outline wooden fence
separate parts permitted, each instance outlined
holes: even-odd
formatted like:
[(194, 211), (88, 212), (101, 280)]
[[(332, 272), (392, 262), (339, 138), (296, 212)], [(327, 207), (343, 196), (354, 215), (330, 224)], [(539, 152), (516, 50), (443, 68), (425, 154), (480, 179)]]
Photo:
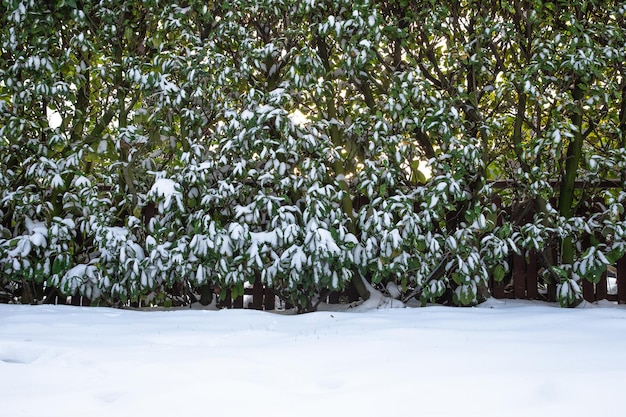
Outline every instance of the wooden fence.
[[(520, 255), (513, 255), (511, 281), (496, 282), (491, 278), (490, 283), (491, 294), (496, 298), (533, 299), (551, 301), (556, 301), (556, 283), (544, 283), (540, 276), (540, 263), (536, 254), (532, 253), (526, 258)], [(603, 273), (598, 283), (593, 283), (586, 280), (582, 280), (582, 290), (584, 299), (590, 302), (594, 302), (602, 300), (616, 301), (620, 304), (626, 304), (626, 255), (618, 261), (616, 265)]]
[(231, 296), (231, 291), (227, 289), (225, 298), (218, 301), (218, 307), (225, 308), (244, 308), (244, 296), (251, 297), (249, 303), (247, 303), (247, 308), (259, 310), (274, 310), (276, 307), (276, 296), (273, 290), (264, 286), (259, 280), (256, 280), (252, 287), (253, 288), (244, 288), (244, 295), (233, 299)]
[[(511, 275), (510, 280), (495, 282), (492, 277), (489, 284), (492, 296), (499, 299), (524, 299), (531, 300), (556, 301), (556, 284), (544, 282), (541, 276), (541, 265), (536, 254), (532, 253), (527, 257), (516, 255), (512, 256)], [(626, 304), (626, 256), (624, 256), (615, 265), (603, 273), (597, 284), (586, 280), (582, 280), (582, 290), (584, 299), (589, 302), (594, 302), (604, 300)], [(245, 306), (250, 309), (265, 310), (272, 310), (276, 308), (274, 292), (257, 281), (251, 288), (246, 288), (244, 294), (250, 300)], [(219, 301), (218, 306), (222, 308), (244, 308), (244, 295), (232, 299), (228, 290), (225, 299)], [(334, 292), (329, 294), (329, 303), (338, 303), (340, 294)], [(350, 288), (343, 295), (353, 301), (356, 296), (354, 289)]]
[[(557, 284), (545, 282), (542, 276), (543, 263), (536, 253), (531, 252), (527, 257), (519, 255), (513, 255), (511, 261), (511, 277), (501, 282), (495, 282), (492, 277), (489, 283), (489, 288), (493, 297), (502, 299), (508, 298), (552, 301), (556, 301)], [(599, 282), (593, 283), (585, 280), (581, 282), (584, 299), (590, 302), (605, 300), (626, 304), (626, 255), (601, 276)], [(219, 308), (246, 308), (261, 310), (275, 310), (277, 297), (273, 289), (266, 288), (257, 280), (251, 288), (245, 288), (244, 295), (232, 298), (230, 290), (226, 290), (226, 296), (217, 303)], [(503, 208), (500, 197), (496, 196), (493, 202), (499, 207), (502, 214), (506, 213), (519, 224), (529, 221), (533, 218), (533, 211), (528, 209), (528, 204), (523, 209), (523, 214), (511, 215), (512, 208)], [(340, 295), (352, 302), (359, 298), (354, 289), (350, 285), (347, 290), (341, 294), (333, 292), (328, 295), (328, 302), (338, 304)], [(501, 190), (515, 188), (516, 184), (509, 181), (495, 181), (494, 187)], [(604, 189), (621, 187), (621, 183), (614, 181), (604, 181), (595, 187)], [(81, 297), (73, 297), (71, 303), (75, 305), (89, 305), (89, 301)], [(576, 188), (582, 188), (585, 184), (577, 181)], [(503, 216), (498, 215), (500, 225), (503, 220)], [(552, 253), (552, 259), (557, 259), (556, 253)], [(557, 203), (553, 201), (553, 206)]]
[[(543, 266), (539, 256), (532, 252), (527, 257), (517, 254), (512, 256), (510, 279), (499, 282), (495, 282), (492, 278), (488, 284), (493, 297), (500, 298), (556, 301), (557, 284), (553, 283), (545, 283), (541, 275)], [(584, 300), (591, 302), (606, 300), (626, 304), (626, 255), (605, 272), (596, 284), (583, 279), (581, 283)], [(253, 287), (245, 289), (245, 295), (253, 297), (247, 308), (262, 309), (275, 309), (275, 295), (273, 291), (265, 288), (258, 281)], [(233, 301), (228, 293), (225, 300), (221, 301), (220, 306), (228, 308), (243, 308), (244, 304), (243, 297), (239, 297)], [(613, 189), (622, 187), (621, 182), (605, 180), (593, 185), (597, 189)], [(532, 219), (534, 213), (525, 206), (522, 214), (516, 214), (511, 217), (518, 217), (517, 221), (523, 223)], [(514, 188), (518, 185), (511, 181), (493, 181), (494, 188), (502, 190)], [(494, 203), (499, 207), (502, 214), (507, 213), (511, 215), (511, 208), (503, 208), (500, 196), (495, 196)], [(355, 300), (354, 288), (348, 288), (350, 301)], [(332, 303), (338, 302), (336, 293), (332, 293), (328, 300)], [(586, 186), (585, 182), (576, 181), (575, 188), (582, 188)], [(559, 181), (551, 181), (552, 185), (556, 187)], [(499, 215), (498, 222), (503, 222), (503, 216)], [(557, 259), (555, 252), (551, 258)], [(552, 201), (553, 207), (557, 201)]]
[[(493, 297), (500, 299), (518, 299), (556, 301), (556, 284), (544, 283), (540, 275), (540, 264), (535, 254), (531, 253), (527, 258), (520, 255), (514, 255), (512, 262), (512, 272), (510, 280), (495, 282), (492, 277), (489, 283), (490, 290)], [(626, 304), (626, 255), (617, 262), (615, 267), (602, 274), (598, 284), (583, 280), (582, 285), (583, 296), (586, 301), (593, 302), (604, 300)], [(217, 308), (231, 308), (240, 309), (244, 308), (260, 310), (276, 310), (276, 293), (258, 281), (251, 287), (244, 289), (244, 295), (232, 298), (230, 290), (226, 290), (226, 296), (217, 303)], [(337, 304), (341, 296), (352, 301), (359, 298), (354, 288), (349, 288), (343, 293), (331, 292), (328, 296), (328, 303)], [(78, 306), (90, 305), (90, 301), (86, 297), (74, 296), (67, 303)], [(49, 302), (66, 304), (67, 300), (58, 298), (54, 301), (50, 300)], [(141, 307), (141, 302), (132, 304), (133, 307)]]
[[(532, 252), (526, 257), (519, 255), (513, 255), (511, 265), (512, 272), (510, 281), (497, 283), (491, 278), (490, 283), (491, 294), (496, 298), (537, 299), (549, 301), (556, 301), (556, 295), (557, 285), (553, 283), (545, 283), (540, 275), (543, 266), (537, 253)], [(626, 304), (626, 255), (606, 271), (601, 277), (598, 283), (593, 283), (583, 279), (581, 284), (584, 299), (590, 302), (603, 300), (616, 301), (620, 304)], [(500, 211), (497, 222), (501, 224), (505, 213), (519, 224), (530, 222), (534, 216), (534, 204), (530, 203), (516, 209), (511, 207), (502, 207), (502, 198), (498, 195), (494, 195), (494, 202)], [(591, 186), (596, 190), (617, 189), (623, 189), (623, 183), (618, 180), (601, 180)], [(591, 199), (579, 207), (577, 214), (584, 216), (594, 212), (603, 201)], [(514, 181), (493, 181), (492, 184), (495, 189), (503, 190), (516, 188), (520, 185)], [(575, 189), (584, 189), (591, 185), (582, 181), (575, 181)], [(559, 186), (559, 180), (550, 180), (550, 185), (555, 188)], [(549, 201), (553, 207), (557, 206), (556, 198)], [(582, 245), (590, 246), (589, 237)], [(557, 260), (557, 254), (553, 252), (551, 258)]]

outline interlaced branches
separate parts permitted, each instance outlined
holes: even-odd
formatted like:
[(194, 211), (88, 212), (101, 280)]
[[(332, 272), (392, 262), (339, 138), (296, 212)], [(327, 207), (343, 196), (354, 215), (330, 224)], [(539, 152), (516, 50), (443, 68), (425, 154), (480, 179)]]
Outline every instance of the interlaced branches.
[[(600, 190), (600, 180), (623, 182), (626, 174), (625, 6), (606, 1), (542, 2), (360, 0), (354, 1), (239, 0), (228, 2), (187, 1), (184, 5), (110, 0), (97, 3), (68, 1), (41, 8), (32, 0), (2, 2), (0, 61), (0, 201), (2, 282), (22, 291), (22, 301), (41, 300), (51, 289), (113, 302), (143, 297), (161, 303), (165, 294), (177, 293), (189, 303), (195, 293), (218, 287), (238, 296), (246, 284), (260, 280), (304, 311), (313, 308), (315, 294), (354, 285), (366, 299), (373, 285), (380, 289), (395, 286), (406, 296), (418, 295), (424, 303), (448, 297), (458, 304), (473, 304), (488, 296), (487, 281), (506, 277), (511, 253), (540, 252), (547, 279), (559, 285), (559, 298), (565, 306), (577, 301), (581, 279), (592, 279), (624, 253), (624, 194), (620, 189)], [(492, 187), (494, 179), (517, 184), (505, 191)], [(499, 213), (493, 199), (498, 192), (508, 212)], [(521, 216), (516, 207), (527, 207), (532, 216)]]

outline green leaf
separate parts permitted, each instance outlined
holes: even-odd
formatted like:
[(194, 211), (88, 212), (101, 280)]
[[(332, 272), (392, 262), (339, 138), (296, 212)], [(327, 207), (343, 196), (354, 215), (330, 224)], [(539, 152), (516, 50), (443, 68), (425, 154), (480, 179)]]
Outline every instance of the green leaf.
[(595, 284), (597, 284), (600, 280), (603, 274), (606, 270), (607, 269), (606, 265), (605, 265), (600, 266), (600, 267), (592, 269), (588, 271), (585, 278), (589, 281)]
[(501, 282), (504, 278), (506, 274), (505, 268), (501, 265), (497, 265), (494, 271), (494, 280), (497, 282)]
[(622, 258), (624, 255), (623, 251), (622, 251), (617, 248), (616, 248), (607, 253), (605, 256), (607, 259), (611, 264), (615, 264), (618, 260)]
[(471, 291), (471, 286), (463, 286), (462, 288), (461, 286), (460, 296), (460, 300), (462, 305), (468, 305), (472, 303), (474, 299), (474, 295), (472, 289)]
[(63, 263), (62, 255), (58, 255), (54, 260), (52, 267), (52, 274), (54, 275), (58, 275), (63, 269), (64, 261)]
[(567, 271), (564, 269), (560, 267), (556, 266), (552, 266), (551, 269), (553, 272), (554, 273), (562, 279), (560, 280), (566, 280), (568, 277)]
[(220, 300), (225, 300), (227, 297), (227, 292), (229, 290), (225, 287), (221, 287), (219, 296)]
[(243, 284), (238, 283), (240, 284), (237, 284), (231, 288), (231, 295), (233, 299), (235, 299), (241, 296), (243, 296), (245, 291), (243, 285)]
[(411, 170), (410, 181), (413, 185), (422, 184), (426, 183), (427, 179), (423, 172), (419, 169), (420, 162), (419, 160), (415, 160), (411, 162), (410, 168)]
[(122, 304), (126, 304), (128, 301), (128, 297), (126, 293), (127, 292), (122, 292), (118, 294), (119, 298), (122, 303)]
[(33, 270), (33, 278), (35, 282), (39, 284), (43, 283), (45, 278), (43, 272), (43, 270), (38, 268), (35, 268), (34, 272)]

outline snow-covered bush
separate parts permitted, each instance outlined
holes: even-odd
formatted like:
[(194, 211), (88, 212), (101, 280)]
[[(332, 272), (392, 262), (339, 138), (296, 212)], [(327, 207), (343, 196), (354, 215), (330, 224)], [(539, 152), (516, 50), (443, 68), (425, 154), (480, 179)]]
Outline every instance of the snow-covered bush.
[[(34, 222), (26, 217), (25, 221), (25, 233), (10, 239), (4, 239), (0, 240), (1, 251), (3, 256), (0, 261), (3, 276), (5, 280), (19, 282), (26, 291), (34, 291), (38, 288), (43, 289), (44, 284), (49, 287), (56, 288), (62, 288), (61, 281), (67, 271), (72, 267), (73, 245), (75, 234), (75, 226), (73, 220), (54, 217), (49, 225), (42, 222)], [(28, 297), (30, 302), (43, 295), (31, 293)]]
[[(423, 303), (448, 297), (456, 304), (470, 305), (488, 296), (487, 283), (507, 276), (511, 253), (540, 254), (546, 281), (558, 285), (557, 295), (563, 306), (577, 303), (583, 278), (594, 282), (605, 267), (624, 255), (624, 157), (623, 88), (626, 35), (620, 20), (625, 6), (608, 2), (511, 4), (477, 3), (471, 7), (452, 1), (423, 2), (251, 0), (211, 3), (195, 0), (179, 5), (148, 0), (140, 3), (111, 0), (97, 3), (63, 2), (45, 13), (34, 1), (5, 2), (0, 5), (0, 252), (3, 281), (30, 288), (25, 301), (41, 300), (46, 290), (113, 302), (146, 297), (161, 301), (169, 291), (190, 294), (211, 285), (241, 296), (245, 284), (260, 280), (302, 311), (315, 308), (314, 297), (352, 284), (365, 299), (370, 287), (399, 289), (398, 297), (420, 296)], [(508, 181), (508, 188), (493, 188), (492, 180)], [(493, 203), (500, 193), (503, 211)]]

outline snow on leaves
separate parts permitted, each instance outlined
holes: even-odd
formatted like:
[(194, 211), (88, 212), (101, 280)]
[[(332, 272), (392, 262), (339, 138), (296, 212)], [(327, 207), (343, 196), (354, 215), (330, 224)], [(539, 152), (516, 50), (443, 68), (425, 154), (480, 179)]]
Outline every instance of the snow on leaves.
[[(617, 180), (626, 167), (622, 125), (619, 117), (624, 37), (619, 6), (585, 20), (578, 19), (572, 7), (563, 6), (563, 24), (545, 25), (542, 19), (555, 19), (547, 4), (525, 14), (508, 6), (469, 16), (450, 16), (457, 7), (445, 2), (423, 9), (407, 1), (392, 8), (378, 1), (313, 1), (237, 0), (226, 5), (191, 1), (183, 7), (147, 0), (140, 9), (112, 0), (82, 8), (75, 2), (63, 2), (54, 13), (41, 14), (33, 1), (4, 2), (0, 80), (0, 134), (4, 151), (0, 160), (0, 251), (3, 280), (29, 281), (94, 298), (134, 299), (173, 289), (184, 292), (204, 285), (237, 286), (260, 280), (304, 310), (320, 290), (344, 288), (351, 280), (364, 278), (381, 288), (397, 288), (401, 295), (417, 295), (424, 302), (436, 300), (448, 291), (456, 304), (474, 304), (484, 297), (489, 278), (504, 279), (511, 255), (547, 250), (570, 238), (577, 254), (573, 262), (556, 261), (545, 272), (559, 285), (558, 296), (568, 305), (579, 296), (581, 279), (593, 280), (626, 252), (625, 195), (619, 188), (597, 193), (593, 187), (602, 179)], [(594, 194), (593, 211), (580, 197), (579, 211), (570, 216), (552, 199), (559, 196), (553, 180), (563, 178), (572, 144), (583, 134), (577, 178), (590, 185), (575, 196)], [(499, 193), (506, 207), (537, 206), (532, 215), (517, 219), (515, 212), (500, 213), (492, 198)], [(505, 191), (492, 189), (489, 180), (511, 180), (516, 186)]]

